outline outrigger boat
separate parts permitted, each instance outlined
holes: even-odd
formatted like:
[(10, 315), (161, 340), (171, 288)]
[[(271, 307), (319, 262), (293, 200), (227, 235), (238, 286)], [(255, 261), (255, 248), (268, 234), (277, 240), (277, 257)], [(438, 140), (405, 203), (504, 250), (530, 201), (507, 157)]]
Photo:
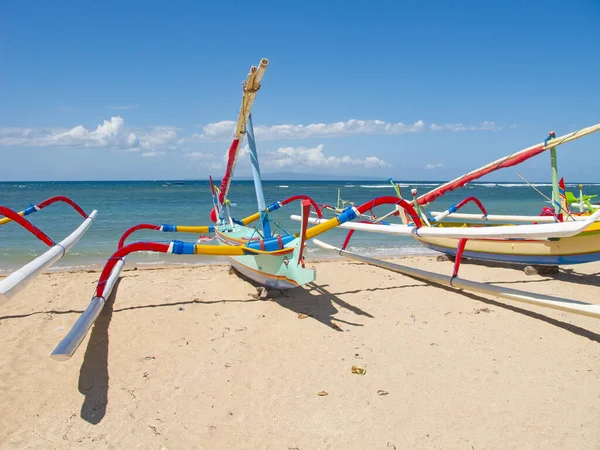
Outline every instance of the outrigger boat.
[[(68, 197), (62, 196), (55, 196), (37, 204), (28, 207), (18, 212), (0, 205), (0, 215), (5, 216), (0, 221), (0, 226), (14, 222), (28, 231), (50, 248), (45, 252), (17, 270), (0, 280), (0, 303), (8, 300), (27, 285), (37, 275), (57, 262), (79, 241), (92, 225), (98, 212), (94, 209), (89, 215), (76, 203)], [(60, 242), (56, 242), (27, 219), (25, 217), (58, 202), (68, 204), (85, 219), (80, 226)]]
[[(487, 212), (478, 199), (470, 197), (428, 220), (422, 207), (447, 192), (463, 186), (469, 182), (500, 168), (513, 166), (548, 149), (551, 153), (554, 186), (558, 188), (555, 147), (561, 144), (600, 130), (600, 124), (556, 139), (552, 136), (543, 143), (494, 162), (445, 184), (418, 198), (413, 190), (414, 201), (410, 203), (397, 203), (396, 208), (405, 225), (348, 222), (340, 223), (340, 227), (350, 229), (341, 249), (317, 239), (312, 240), (317, 246), (330, 251), (337, 252), (340, 256), (456, 289), (488, 294), (507, 299), (592, 317), (600, 319), (600, 305), (533, 293), (459, 278), (459, 269), (463, 253), (468, 242), (497, 243), (506, 247), (529, 241), (545, 243), (564, 242), (569, 239), (588, 240), (599, 234), (597, 221), (600, 217), (600, 210), (591, 215), (582, 215), (576, 218), (565, 207), (564, 182), (561, 190), (555, 189), (554, 204), (556, 208), (551, 218), (554, 223), (526, 225), (465, 226), (439, 227), (440, 222), (450, 216), (467, 203), (474, 202), (482, 209), (480, 219), (488, 220)], [(411, 236), (422, 242), (430, 242), (439, 239), (446, 239), (454, 244), (452, 251), (455, 256), (453, 275), (447, 276), (357, 254), (345, 250), (355, 230)], [(309, 218), (310, 223), (321, 223), (324, 219)], [(528, 218), (521, 218), (523, 222), (529, 222)], [(563, 213), (570, 219), (566, 222)], [(401, 198), (399, 189), (396, 194)], [(291, 216), (296, 221), (298, 216)], [(500, 221), (507, 219), (503, 216)]]
[[(250, 112), (264, 73), (268, 65), (268, 59), (262, 59), (258, 67), (253, 66), (243, 86), (243, 98), (233, 141), (228, 152), (228, 165), (219, 189), (209, 179), (213, 198), (212, 225), (197, 226), (138, 224), (127, 230), (120, 239), (117, 250), (109, 259), (101, 273), (95, 292), (89, 305), (65, 337), (56, 347), (50, 355), (55, 360), (67, 360), (73, 355), (98, 316), (117, 281), (129, 254), (142, 251), (147, 251), (183, 255), (216, 255), (228, 257), (236, 270), (264, 286), (282, 289), (292, 288), (312, 282), (315, 278), (315, 270), (305, 267), (303, 252), (306, 241), (362, 214), (378, 205), (402, 203), (407, 205), (405, 201), (394, 197), (389, 197), (355, 207), (309, 229), (308, 222), (311, 206), (321, 218), (321, 210), (313, 200), (303, 195), (296, 195), (267, 206), (265, 202)], [(230, 203), (227, 197), (242, 140), (247, 133), (258, 206), (258, 212), (241, 220), (234, 219), (230, 213)], [(198, 243), (207, 240), (202, 238), (195, 242), (185, 242), (174, 240), (170, 242), (138, 242), (125, 245), (129, 236), (140, 229), (201, 234), (214, 233), (218, 241), (217, 245)], [(275, 234), (269, 219), (270, 213), (294, 201), (301, 201), (302, 216), (300, 232), (296, 234), (283, 233)], [(248, 226), (258, 221), (258, 225), (253, 227)]]
[[(556, 166), (556, 147), (565, 143), (600, 130), (600, 124), (556, 138), (552, 133), (545, 142), (528, 148), (498, 160), (449, 182), (417, 198), (415, 193), (411, 203), (426, 226), (420, 228), (400, 214), (406, 225), (357, 223), (347, 223), (342, 226), (347, 229), (409, 236), (431, 249), (459, 258), (463, 256), (474, 259), (529, 265), (554, 265), (576, 264), (600, 260), (600, 223), (595, 223), (599, 216), (597, 210), (593, 215), (570, 212), (566, 200), (563, 180), (558, 181)], [(447, 192), (461, 187), (495, 170), (516, 165), (550, 149), (553, 175), (553, 209), (540, 216), (489, 215), (480, 200), (474, 197), (469, 197), (444, 211), (425, 214), (424, 207)], [(458, 212), (467, 203), (474, 203), (481, 209), (481, 214), (465, 214)], [(500, 222), (535, 223), (531, 225), (499, 225)], [(446, 222), (448, 218), (468, 220), (469, 222)], [(310, 223), (319, 223), (318, 219), (311, 218)], [(351, 236), (350, 233), (343, 248), (345, 249)]]

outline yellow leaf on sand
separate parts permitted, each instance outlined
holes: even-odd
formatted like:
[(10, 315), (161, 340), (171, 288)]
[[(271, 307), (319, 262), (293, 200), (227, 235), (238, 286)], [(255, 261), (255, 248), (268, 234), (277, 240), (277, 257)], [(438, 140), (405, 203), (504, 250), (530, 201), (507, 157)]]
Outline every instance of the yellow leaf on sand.
[(351, 370), (353, 374), (365, 375), (368, 369), (360, 367), (356, 366), (352, 366), (352, 368)]

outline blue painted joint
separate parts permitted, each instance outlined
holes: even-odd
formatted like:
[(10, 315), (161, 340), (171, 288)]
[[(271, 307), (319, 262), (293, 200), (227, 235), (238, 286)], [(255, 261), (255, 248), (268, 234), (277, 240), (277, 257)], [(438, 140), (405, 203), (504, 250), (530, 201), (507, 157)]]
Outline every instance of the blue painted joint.
[(214, 225), (209, 225), (208, 230), (209, 230), (209, 234), (210, 233), (214, 232), (215, 229)]
[(391, 223), (386, 221), (380, 221), (379, 224), (384, 225), (391, 225)]
[(277, 202), (275, 202), (267, 208), (269, 212), (275, 211), (276, 210), (280, 208), (282, 206)]
[(195, 254), (195, 244), (187, 242), (179, 241), (172, 241), (172, 253), (175, 254), (191, 254), (191, 255)]
[(176, 226), (174, 225), (167, 224), (162, 224), (164, 225), (161, 225), (163, 233), (164, 232), (176, 232)]
[(355, 211), (350, 207), (345, 209), (342, 213), (337, 216), (338, 219), (340, 224), (342, 224), (348, 221), (355, 219), (357, 216)]
[(25, 209), (23, 213), (23, 216), (26, 216), (35, 212), (36, 212), (36, 210), (35, 205), (31, 205)]
[[(265, 251), (273, 251), (280, 250), (284, 246), (295, 239), (295, 235), (288, 235), (290, 234), (281, 236), (281, 246), (277, 237), (273, 237), (266, 239), (262, 240), (263, 245)], [(261, 250), (260, 242), (252, 241), (247, 244), (247, 247), (257, 250)]]
[(450, 214), (451, 214), (457, 211), (457, 207), (456, 204), (454, 205), (452, 205), (448, 210)]
[(242, 221), (237, 219), (232, 219), (233, 223), (240, 225), (244, 225)]

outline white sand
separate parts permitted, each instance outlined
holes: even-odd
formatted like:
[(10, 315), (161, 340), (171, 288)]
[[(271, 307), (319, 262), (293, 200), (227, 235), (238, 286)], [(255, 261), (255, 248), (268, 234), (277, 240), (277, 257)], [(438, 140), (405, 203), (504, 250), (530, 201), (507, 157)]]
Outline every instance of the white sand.
[[(47, 355), (68, 330), (91, 299), (98, 273), (56, 273), (42, 275), (25, 291), (0, 309), (2, 357), (0, 364), (0, 447), (5, 448), (168, 448), (381, 449), (430, 448), (475, 449), (539, 448), (600, 449), (600, 320), (521, 304), (512, 304), (439, 288), (390, 272), (352, 262), (317, 263), (318, 277), (316, 284), (288, 292), (287, 296), (264, 301), (252, 299), (256, 289), (223, 266), (213, 266), (127, 271), (89, 336), (70, 362), (50, 360)], [(599, 264), (582, 265), (552, 278), (528, 276), (517, 270), (462, 263), (461, 275), (472, 280), (502, 282), (512, 287), (600, 303)], [(451, 264), (416, 256), (402, 261), (414, 266), (451, 273)], [(366, 375), (351, 374), (352, 365), (366, 368)]]

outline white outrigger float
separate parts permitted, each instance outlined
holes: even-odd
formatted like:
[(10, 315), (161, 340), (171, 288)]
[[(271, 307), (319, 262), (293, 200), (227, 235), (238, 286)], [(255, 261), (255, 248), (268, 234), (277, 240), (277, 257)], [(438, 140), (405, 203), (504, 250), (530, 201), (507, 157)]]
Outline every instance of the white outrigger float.
[(545, 295), (472, 281), (460, 278), (456, 275), (449, 276), (410, 267), (361, 255), (341, 249), (316, 239), (311, 242), (324, 249), (339, 253), (340, 256), (399, 273), (428, 281), (455, 289), (487, 294), (510, 300), (549, 308), (600, 319), (600, 304), (594, 304)]
[[(17, 212), (9, 208), (0, 206), (0, 215), (5, 216), (0, 221), (0, 226), (13, 222), (24, 228), (50, 247), (47, 251), (17, 270), (0, 280), (0, 304), (8, 300), (27, 285), (34, 277), (57, 262), (79, 241), (92, 225), (98, 212), (94, 210), (88, 215), (72, 200), (63, 196), (55, 196), (35, 205), (30, 206), (22, 211)], [(84, 219), (80, 226), (60, 242), (56, 242), (29, 221), (25, 217), (57, 202), (67, 203), (80, 214)]]

